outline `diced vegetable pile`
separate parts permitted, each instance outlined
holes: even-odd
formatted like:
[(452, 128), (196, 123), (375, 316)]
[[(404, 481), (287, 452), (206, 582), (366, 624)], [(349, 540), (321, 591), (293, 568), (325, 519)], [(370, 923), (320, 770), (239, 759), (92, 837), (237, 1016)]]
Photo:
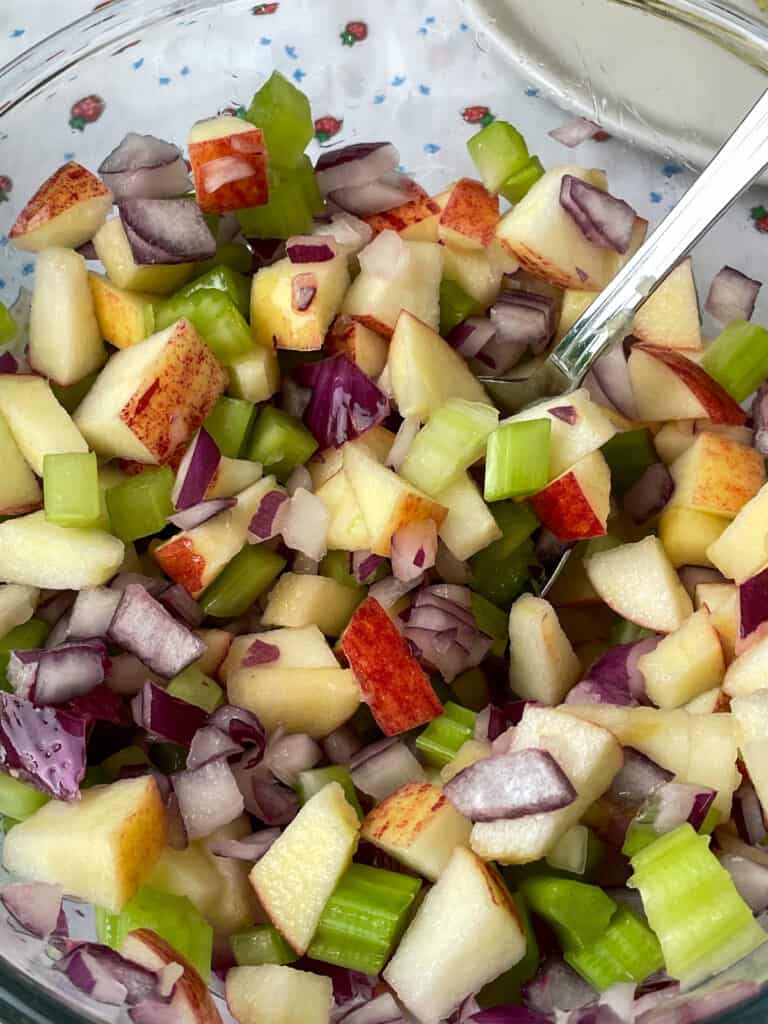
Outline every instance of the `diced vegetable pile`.
[[(306, 156), (313, 126), (307, 97), (275, 72), (242, 116), (223, 115), (194, 124), (186, 147), (130, 132), (94, 173), (72, 162), (53, 173), (18, 216), (10, 237), (37, 257), (33, 293), (0, 310), (0, 534), (0, 812), (4, 817), (3, 865), (24, 880), (0, 891), (6, 912), (88, 998), (125, 1007), (135, 1024), (215, 1024), (222, 1019), (206, 983), (224, 981), (228, 1008), (239, 1024), (439, 1024), (622, 1024), (699, 1020), (756, 992), (748, 981), (706, 994), (684, 993), (762, 945), (768, 900), (768, 490), (768, 331), (750, 321), (760, 284), (728, 266), (713, 281), (705, 307), (724, 329), (705, 346), (690, 259), (680, 263), (637, 314), (628, 341), (599, 359), (581, 388), (504, 417), (479, 378), (524, 368), (564, 336), (644, 239), (648, 223), (608, 191), (603, 172), (566, 165), (545, 170), (513, 126), (494, 120), (468, 142), (481, 180), (462, 178), (434, 197), (401, 171), (393, 143), (358, 143)], [(95, 905), (98, 942), (69, 939), (66, 896)], [(543, 584), (566, 552), (570, 558), (542, 597)]]

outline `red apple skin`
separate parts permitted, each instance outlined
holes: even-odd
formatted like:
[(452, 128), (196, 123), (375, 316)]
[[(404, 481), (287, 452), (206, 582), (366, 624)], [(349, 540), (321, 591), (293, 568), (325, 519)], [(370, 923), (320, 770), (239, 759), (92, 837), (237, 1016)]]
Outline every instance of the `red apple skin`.
[(423, 190), (419, 188), (418, 193), (413, 199), (399, 206), (383, 212), (366, 216), (362, 218), (371, 228), (375, 237), (380, 232), (388, 229), (399, 233), (416, 224), (440, 213), (440, 206)]
[(448, 201), (440, 216), (440, 225), (476, 241), (482, 247), (487, 247), (493, 240), (500, 217), (498, 196), (492, 194), (477, 180), (462, 177), (451, 190)]
[(600, 520), (591, 505), (574, 472), (570, 471), (554, 481), (541, 491), (528, 499), (533, 510), (542, 523), (559, 539), (565, 541), (577, 541), (606, 535), (606, 524)]
[[(198, 204), (204, 213), (222, 214), (229, 211), (262, 205), (268, 201), (269, 192), (268, 179), (268, 160), (261, 129), (254, 128), (253, 130), (189, 144), (189, 154)], [(246, 161), (252, 167), (252, 175), (224, 184), (213, 192), (206, 190), (204, 166), (211, 161), (231, 157)]]
[(183, 586), (193, 595), (200, 593), (203, 588), (203, 577), (206, 565), (205, 558), (195, 551), (194, 542), (188, 537), (180, 536), (154, 550), (154, 557), (163, 571), (175, 582)]
[(406, 642), (382, 606), (373, 598), (369, 597), (357, 608), (342, 638), (342, 650), (360, 685), (364, 701), (368, 704), (379, 727), (386, 736), (393, 736), (425, 724), (443, 713), (443, 709), (426, 674), (410, 651)]
[(394, 325), (388, 325), (374, 316), (366, 314), (358, 315), (353, 313), (352, 318), (358, 322), (381, 336), (387, 340), (390, 340), (394, 331)]
[(110, 191), (101, 180), (77, 162), (69, 162), (56, 170), (37, 190), (19, 214), (10, 231), (10, 239), (17, 238), (46, 224), (78, 203), (98, 197), (110, 195)]
[(689, 389), (704, 408), (713, 423), (725, 424), (744, 425), (747, 418), (745, 411), (735, 402), (720, 384), (711, 377), (697, 364), (688, 359), (682, 352), (644, 344), (633, 346), (666, 365)]

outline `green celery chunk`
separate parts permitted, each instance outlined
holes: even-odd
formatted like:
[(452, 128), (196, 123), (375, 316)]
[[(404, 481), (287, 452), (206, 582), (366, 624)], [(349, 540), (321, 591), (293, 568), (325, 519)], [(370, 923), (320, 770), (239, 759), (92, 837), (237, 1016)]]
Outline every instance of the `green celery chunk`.
[(222, 455), (231, 458), (239, 457), (249, 436), (256, 413), (256, 408), (253, 403), (245, 400), (223, 396), (219, 398), (204, 422), (204, 427), (216, 443)]
[(172, 490), (175, 476), (169, 466), (148, 469), (106, 490), (106, 501), (113, 532), (119, 539), (127, 542), (150, 536), (159, 532), (165, 527), (169, 516), (173, 514)]
[(205, 981), (210, 978), (213, 937), (213, 929), (186, 896), (180, 896), (143, 886), (124, 907), (120, 913), (112, 913), (100, 907), (96, 908), (96, 928), (99, 941), (119, 951), (129, 932), (144, 928), (152, 930), (183, 956), (194, 966)]
[(30, 817), (41, 807), (49, 802), (50, 797), (27, 783), (16, 779), (4, 772), (0, 772), (0, 814), (21, 822)]
[(171, 680), (166, 689), (169, 694), (203, 709), (211, 715), (224, 701), (224, 694), (222, 688), (214, 681), (193, 664), (189, 666)]
[(762, 326), (741, 320), (736, 320), (726, 326), (706, 350), (701, 364), (704, 370), (719, 383), (737, 402), (741, 402), (754, 392), (768, 376), (768, 331)]
[(166, 774), (185, 770), (189, 751), (187, 747), (170, 742), (157, 742), (150, 745), (150, 763)]
[(275, 171), (281, 179), (292, 184), (294, 188), (302, 194), (305, 202), (313, 215), (323, 212), (325, 208), (325, 199), (317, 183), (313, 165), (311, 159), (305, 153), (293, 167), (276, 167)]
[(242, 232), (246, 237), (287, 239), (295, 235), (309, 234), (314, 224), (312, 204), (308, 194), (305, 181), (294, 173), (271, 166), (269, 174), (269, 199), (266, 204), (256, 207), (237, 210), (237, 216)]
[(0, 815), (0, 833), (7, 834), (15, 825), (19, 823), (16, 819), (6, 815)]
[(323, 558), (319, 567), (319, 574), (332, 579), (341, 584), (364, 593), (364, 589), (352, 574), (350, 570), (350, 553), (342, 550), (329, 550)]
[(100, 766), (105, 773), (109, 781), (115, 781), (124, 767), (139, 765), (151, 765), (150, 760), (145, 751), (137, 746), (131, 745), (118, 751), (101, 762)]
[(547, 921), (554, 930), (563, 948), (569, 950), (578, 950), (587, 948), (598, 942), (605, 932), (618, 906), (601, 888), (568, 878), (549, 876), (527, 877), (521, 884), (520, 888), (530, 909)]
[(618, 619), (611, 627), (608, 637), (608, 646), (614, 646), (629, 643), (655, 635), (653, 631), (640, 626), (623, 619)]
[(289, 964), (295, 962), (299, 957), (273, 925), (261, 925), (235, 934), (230, 937), (231, 948), (237, 964), (241, 966), (256, 966), (264, 964)]
[(60, 405), (69, 413), (73, 413), (90, 389), (98, 375), (99, 371), (94, 371), (72, 384), (65, 386), (51, 382), (51, 389)]
[(363, 814), (349, 768), (343, 765), (332, 765), (327, 767), (304, 771), (299, 774), (295, 788), (301, 804), (305, 804), (309, 799), (331, 782), (338, 782), (341, 786), (348, 802), (356, 811), (362, 821)]
[(11, 688), (6, 678), (6, 674), (11, 650), (30, 650), (43, 647), (49, 632), (49, 626), (44, 621), (33, 618), (25, 623), (15, 627), (0, 639), (0, 689), (10, 692)]
[(645, 428), (616, 433), (601, 449), (610, 469), (612, 490), (619, 495), (624, 493), (642, 476), (646, 469), (659, 461), (650, 432)]
[(476, 713), (449, 700), (444, 706), (442, 715), (430, 722), (417, 737), (416, 746), (423, 758), (428, 764), (440, 769), (452, 760), (466, 741), (474, 736)]
[(400, 475), (432, 497), (436, 497), (483, 455), (489, 434), (497, 427), (499, 411), (486, 404), (451, 398), (435, 410), (414, 439), (400, 469)]
[(7, 307), (4, 303), (0, 302), (0, 344), (5, 344), (11, 341), (16, 335), (18, 328), (15, 320)]
[(452, 329), (472, 315), (478, 315), (482, 312), (482, 308), (457, 282), (443, 277), (440, 286), (440, 333), (444, 338), (450, 333)]
[(87, 767), (85, 775), (80, 784), (80, 789), (86, 789), (94, 786), (107, 784), (111, 781), (101, 765), (92, 765)]
[(48, 521), (67, 527), (94, 527), (100, 518), (100, 506), (97, 457), (94, 453), (72, 453), (44, 455), (43, 481), (45, 517)]
[(487, 502), (523, 496), (541, 489), (546, 485), (548, 477), (551, 419), (545, 418), (540, 420), (533, 420), (506, 423), (492, 432), (488, 439), (484, 483), (484, 497)]
[(493, 604), (481, 595), (473, 592), (471, 596), (471, 610), (479, 629), (484, 633), (493, 638), (493, 643), (490, 650), (491, 654), (501, 657), (503, 656), (509, 641), (508, 614)]
[(467, 143), (469, 153), (486, 188), (492, 192), (498, 192), (509, 177), (523, 168), (529, 162), (529, 151), (521, 133), (509, 123), (501, 120), (494, 120), (470, 138)]
[(499, 193), (511, 203), (518, 203), (523, 199), (530, 189), (545, 173), (544, 168), (538, 156), (533, 155), (523, 167), (509, 175), (498, 189)]
[(722, 821), (722, 814), (715, 806), (711, 806), (708, 811), (703, 822), (698, 830), (698, 834), (705, 836), (711, 835), (714, 830)]
[(372, 975), (378, 974), (389, 958), (406, 926), (410, 911), (421, 887), (421, 880), (390, 871), (353, 863), (345, 872), (325, 906), (308, 952), (311, 958)]
[(275, 71), (254, 95), (245, 115), (246, 119), (262, 130), (270, 160), (280, 164), (293, 165), (299, 160), (313, 136), (314, 128), (309, 100), (306, 95), (279, 72)]
[(168, 327), (182, 317), (188, 319), (198, 331), (220, 363), (225, 366), (251, 351), (254, 343), (248, 324), (230, 297), (223, 291), (210, 287), (197, 290), (185, 296), (176, 295), (155, 304), (157, 330)]
[(471, 668), (462, 673), (451, 682), (451, 689), (453, 694), (463, 706), (477, 712), (483, 710), (490, 702), (490, 692), (487, 680), (481, 668)]
[(210, 259), (199, 263), (196, 268), (200, 274), (222, 267), (227, 267), (241, 274), (249, 275), (252, 271), (253, 257), (246, 245), (231, 242), (217, 245), (216, 255)]
[(265, 473), (274, 474), (280, 482), (284, 483), (295, 468), (305, 463), (318, 448), (318, 443), (308, 429), (296, 418), (272, 406), (267, 405), (263, 407), (256, 421), (246, 449), (246, 457), (263, 465)]
[(709, 836), (699, 836), (687, 822), (657, 840), (632, 858), (634, 873), (627, 884), (640, 891), (646, 916), (661, 945), (668, 974), (689, 988), (740, 960), (766, 941), (766, 933), (755, 920), (750, 908), (738, 893), (730, 876), (709, 848)]
[(216, 264), (176, 291), (166, 300), (160, 300), (160, 305), (172, 300), (188, 298), (196, 292), (203, 290), (215, 290), (224, 293), (232, 302), (243, 317), (247, 318), (249, 314), (250, 300), (250, 279), (243, 274), (239, 273), (227, 266)]
[(539, 524), (535, 515), (527, 504), (519, 504), (511, 501), (495, 504), (491, 510), (503, 536), (472, 557), (469, 562), (472, 578), (472, 588), (494, 604), (506, 608), (524, 588), (530, 577), (529, 565), (535, 563), (535, 552), (530, 536)]
[(206, 614), (220, 618), (236, 617), (243, 614), (263, 592), (267, 590), (286, 565), (286, 560), (264, 545), (247, 545), (225, 566), (218, 577), (209, 586), (200, 597), (199, 602)]
[(540, 952), (526, 902), (521, 893), (513, 893), (512, 897), (525, 932), (526, 940), (526, 950), (522, 959), (511, 968), (486, 985), (477, 995), (478, 1004), (484, 1009), (506, 1004), (520, 1004), (522, 1000), (522, 987), (536, 975), (540, 961)]
[(569, 965), (597, 990), (602, 991), (617, 983), (632, 983), (639, 984), (664, 966), (664, 957), (658, 940), (651, 930), (634, 911), (625, 906), (619, 906), (605, 931), (597, 941), (585, 948), (565, 951), (564, 958)]

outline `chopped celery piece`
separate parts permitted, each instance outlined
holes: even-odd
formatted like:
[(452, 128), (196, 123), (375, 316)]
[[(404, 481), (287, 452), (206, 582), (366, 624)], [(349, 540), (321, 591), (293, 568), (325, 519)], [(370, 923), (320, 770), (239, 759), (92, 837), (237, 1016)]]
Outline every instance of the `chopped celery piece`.
[(187, 747), (171, 742), (160, 742), (151, 744), (150, 749), (151, 764), (166, 774), (170, 774), (177, 771), (185, 770), (189, 751)]
[(16, 779), (4, 772), (0, 772), (0, 814), (12, 818), (17, 821), (22, 821), (34, 814), (38, 809), (49, 802), (50, 797), (27, 783)]
[(584, 949), (599, 941), (605, 932), (618, 906), (601, 888), (570, 879), (550, 876), (539, 876), (525, 879), (520, 887), (528, 905), (532, 911), (542, 917), (551, 925), (563, 947), (568, 950)]
[(96, 928), (99, 941), (119, 951), (129, 931), (145, 928), (152, 930), (189, 961), (206, 981), (210, 978), (213, 935), (212, 928), (186, 896), (180, 896), (143, 886), (116, 915), (100, 907), (96, 908)]
[(250, 300), (250, 279), (243, 274), (235, 271), (229, 267), (218, 264), (200, 274), (187, 284), (178, 289), (168, 300), (160, 300), (160, 305), (165, 301), (187, 298), (199, 290), (214, 290), (222, 292), (229, 298), (243, 317), (247, 318), (249, 314)]
[(253, 257), (246, 245), (231, 242), (217, 245), (216, 254), (213, 258), (199, 263), (196, 268), (200, 274), (222, 267), (227, 267), (241, 274), (250, 274), (252, 271)]
[(762, 326), (741, 320), (736, 320), (726, 326), (706, 350), (701, 364), (704, 370), (719, 383), (736, 401), (741, 402), (754, 392), (768, 376), (768, 331)]
[(0, 815), (0, 832), (5, 834), (18, 823), (18, 820), (6, 815)]
[(99, 371), (94, 371), (72, 384), (65, 386), (51, 382), (51, 389), (60, 405), (69, 413), (74, 412), (94, 383)]
[(253, 403), (240, 399), (223, 396), (219, 398), (204, 422), (204, 427), (216, 443), (222, 455), (231, 458), (239, 457), (248, 438), (256, 412), (256, 408)]
[(509, 641), (508, 614), (493, 604), (481, 595), (473, 592), (471, 598), (471, 610), (479, 629), (484, 633), (493, 638), (493, 643), (489, 652), (499, 657), (503, 656)]
[(15, 627), (0, 639), (0, 689), (11, 691), (10, 685), (5, 678), (11, 650), (29, 650), (43, 647), (49, 632), (49, 626), (44, 621), (34, 618), (21, 625)]
[(709, 848), (709, 837), (698, 835), (688, 823), (656, 840), (632, 858), (633, 875), (627, 885), (640, 891), (646, 916), (661, 945), (668, 974), (689, 987), (730, 966), (747, 955), (764, 942), (768, 936), (755, 920), (750, 908), (738, 893), (730, 876)]
[(716, 807), (711, 806), (708, 811), (703, 822), (698, 830), (699, 834), (705, 836), (711, 835), (714, 830), (722, 821), (722, 813)]
[(526, 165), (529, 160), (529, 152), (523, 136), (510, 123), (500, 120), (494, 120), (469, 139), (467, 145), (471, 157), (486, 188), (493, 192), (498, 192), (507, 179)]
[(92, 765), (87, 768), (84, 777), (80, 784), (80, 789), (86, 789), (98, 785), (103, 785), (107, 784), (111, 781), (101, 765)]
[(287, 239), (294, 235), (308, 234), (313, 226), (313, 209), (304, 184), (294, 173), (271, 166), (269, 176), (269, 201), (261, 206), (237, 210), (237, 216), (243, 233), (246, 237)]
[(610, 647), (633, 642), (648, 637), (656, 635), (652, 631), (623, 619), (618, 619), (611, 627), (607, 640)]
[(473, 737), (476, 717), (474, 712), (449, 700), (444, 706), (442, 715), (430, 722), (417, 737), (416, 746), (425, 761), (436, 768), (442, 768), (454, 758), (465, 741)]
[(222, 688), (214, 681), (193, 664), (189, 666), (171, 680), (166, 689), (169, 694), (203, 709), (210, 714), (223, 703), (224, 695)]
[(166, 526), (168, 517), (173, 514), (173, 504), (171, 496), (175, 476), (169, 466), (150, 468), (106, 490), (106, 501), (114, 535), (124, 541), (132, 541), (158, 533)]
[(506, 423), (492, 432), (488, 439), (484, 483), (484, 497), (486, 501), (495, 501), (527, 495), (543, 488), (547, 484), (548, 474), (551, 421), (546, 419)]
[(289, 165), (295, 164), (312, 138), (314, 129), (309, 100), (306, 95), (279, 72), (275, 71), (254, 95), (245, 115), (246, 119), (262, 130), (271, 162)]
[(236, 617), (243, 614), (253, 603), (274, 581), (286, 565), (286, 560), (265, 545), (247, 545), (228, 563), (220, 574), (200, 597), (199, 602), (206, 614), (220, 618)]
[(644, 428), (617, 433), (603, 445), (601, 450), (610, 468), (612, 489), (620, 495), (626, 491), (642, 476), (646, 469), (659, 461), (650, 432)]
[(340, 784), (348, 802), (356, 811), (359, 817), (363, 819), (363, 814), (349, 768), (342, 765), (333, 765), (326, 767), (304, 771), (299, 774), (295, 789), (302, 805), (329, 783), (336, 782)]
[(509, 175), (498, 189), (499, 193), (511, 203), (517, 203), (521, 201), (531, 188), (545, 173), (539, 157), (533, 155), (523, 167)]
[(499, 411), (489, 405), (458, 399), (451, 399), (435, 410), (414, 439), (400, 469), (400, 475), (432, 497), (436, 497), (483, 455), (489, 434), (497, 427)]
[(71, 453), (44, 455), (43, 478), (45, 519), (64, 527), (94, 527), (100, 518), (100, 506), (97, 457), (94, 453)]
[(421, 888), (421, 880), (401, 874), (354, 863), (345, 872), (325, 906), (308, 952), (311, 958), (372, 975), (378, 974), (388, 959), (406, 926), (410, 910)]
[(18, 328), (15, 320), (7, 307), (4, 303), (0, 302), (0, 344), (5, 344), (11, 341), (16, 335)]
[(470, 316), (479, 315), (482, 311), (482, 307), (455, 281), (443, 278), (440, 285), (440, 334), (445, 338), (451, 330)]
[(159, 302), (155, 306), (157, 330), (168, 327), (182, 317), (190, 321), (200, 334), (219, 362), (226, 366), (253, 349), (253, 339), (246, 320), (227, 293), (212, 287), (192, 291), (189, 295), (175, 295)]
[(522, 959), (511, 968), (486, 985), (477, 995), (478, 1004), (484, 1009), (505, 1004), (520, 1004), (522, 1000), (522, 986), (532, 979), (536, 973), (540, 962), (540, 952), (526, 902), (521, 893), (513, 893), (512, 898), (525, 932), (526, 940), (526, 950)]
[(604, 933), (591, 945), (582, 949), (565, 949), (564, 960), (597, 990), (602, 991), (617, 983), (631, 983), (638, 984), (664, 967), (664, 959), (660, 945), (655, 935), (636, 913), (626, 906), (619, 906)]
[(482, 670), (478, 668), (472, 668), (462, 673), (451, 682), (451, 689), (454, 695), (463, 706), (477, 712), (482, 710), (490, 703), (490, 692), (487, 680)]
[(234, 934), (230, 938), (231, 948), (237, 964), (241, 966), (257, 966), (263, 964), (290, 964), (298, 959), (298, 955), (287, 943), (273, 925), (262, 925)]
[(318, 448), (318, 443), (308, 429), (296, 418), (272, 406), (264, 406), (260, 412), (247, 446), (246, 457), (263, 465), (265, 474), (274, 474), (280, 482), (285, 482), (294, 468), (305, 463)]
[(122, 768), (139, 765), (151, 765), (150, 760), (145, 751), (137, 746), (131, 745), (120, 750), (103, 761), (100, 766), (105, 773), (109, 781), (113, 781), (119, 778)]
[(530, 577), (529, 566), (536, 562), (534, 549), (530, 536), (539, 524), (535, 515), (527, 504), (518, 504), (514, 502), (505, 502), (494, 505), (492, 512), (503, 536), (471, 558), (469, 563), (472, 576), (471, 587), (495, 604), (505, 608), (524, 589)]
[[(342, 550), (329, 550), (320, 563), (319, 570), (320, 575), (330, 578), (343, 585), (362, 592), (363, 588), (350, 571), (350, 553)], [(386, 570), (386, 563), (381, 563), (379, 568), (384, 564)]]
[(288, 168), (279, 168), (278, 173), (282, 178), (290, 180), (296, 189), (300, 189), (313, 215), (321, 213), (325, 207), (325, 199), (318, 185), (311, 159), (305, 153), (294, 167)]

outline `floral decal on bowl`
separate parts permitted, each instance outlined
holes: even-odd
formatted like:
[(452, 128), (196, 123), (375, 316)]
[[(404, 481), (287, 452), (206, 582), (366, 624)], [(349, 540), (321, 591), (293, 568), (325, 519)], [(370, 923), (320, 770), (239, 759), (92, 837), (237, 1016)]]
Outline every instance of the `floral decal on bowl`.
[(768, 210), (763, 206), (762, 205), (751, 208), (750, 212), (750, 216), (753, 222), (755, 229), (760, 232), (768, 233)]
[(252, 15), (259, 16), (268, 15), (276, 13), (280, 5), (279, 2), (271, 2), (267, 3), (261, 3), (254, 6), (251, 10)]
[(11, 178), (6, 175), (0, 175), (0, 202), (8, 201), (9, 195), (13, 188), (13, 184)]
[(465, 107), (461, 112), (461, 116), (464, 121), (470, 124), (478, 124), (484, 126), (491, 123), (495, 120), (495, 116), (487, 106), (479, 105)]
[(92, 94), (79, 100), (70, 108), (70, 117), (69, 124), (71, 128), (79, 131), (83, 131), (86, 125), (97, 121), (102, 115), (106, 106), (105, 102), (101, 97)]
[(343, 45), (348, 46), (352, 46), (366, 39), (368, 35), (368, 27), (366, 23), (362, 21), (350, 21), (345, 26), (340, 36)]
[(314, 138), (321, 144), (325, 143), (339, 132), (343, 124), (343, 119), (339, 119), (330, 115), (322, 116), (314, 121)]

